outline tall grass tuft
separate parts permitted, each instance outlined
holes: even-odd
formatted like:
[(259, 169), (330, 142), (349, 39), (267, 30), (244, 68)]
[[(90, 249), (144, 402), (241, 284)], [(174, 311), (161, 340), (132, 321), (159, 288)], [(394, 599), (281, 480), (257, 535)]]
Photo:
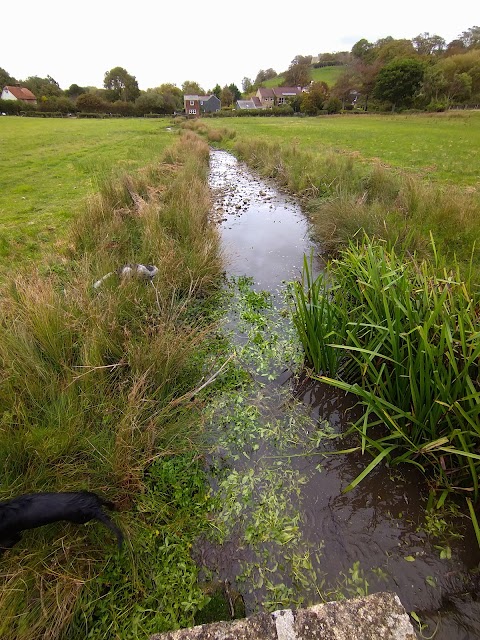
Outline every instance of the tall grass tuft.
[[(188, 625), (203, 598), (189, 556), (190, 537), (202, 525), (197, 502), (181, 507), (190, 509), (188, 518), (182, 511), (180, 524), (174, 511), (167, 523), (158, 514), (166, 507), (159, 496), (154, 507), (146, 508), (142, 496), (149, 492), (149, 474), (163, 475), (162, 460), (180, 453), (196, 458), (202, 430), (201, 403), (186, 399), (204, 374), (214, 327), (207, 305), (219, 288), (222, 264), (217, 230), (209, 222), (210, 199), (207, 180), (209, 149), (205, 143), (189, 131), (155, 165), (135, 174), (109, 177), (73, 225), (66, 255), (50, 257), (29, 274), (6, 283), (1, 292), (0, 349), (0, 487), (2, 499), (34, 491), (95, 490), (125, 507), (117, 517), (130, 538), (123, 556), (118, 556), (108, 536), (96, 524), (80, 527), (60, 524), (25, 533), (22, 542), (1, 558), (0, 635), (4, 640), (74, 637), (129, 637), (136, 624), (144, 637), (160, 628)], [(158, 265), (159, 271), (152, 284), (110, 276), (97, 290), (92, 283), (127, 262)], [(185, 565), (184, 588), (171, 574), (153, 584), (152, 559)], [(157, 547), (172, 525), (181, 529), (172, 559)], [(172, 584), (185, 608), (167, 602), (168, 613), (155, 612), (147, 593), (158, 599), (173, 597)], [(89, 611), (89, 619), (83, 619), (80, 605)], [(194, 468), (189, 461), (183, 472)]]
[[(448, 270), (431, 244), (435, 262), (414, 260), (381, 242), (370, 242), (366, 237), (360, 244), (350, 244), (329, 266), (326, 273), (311, 281), (308, 263), (304, 267), (304, 284), (296, 283), (294, 318), (309, 361), (324, 382), (357, 395), (365, 406), (365, 415), (353, 426), (361, 433), (361, 448), (373, 454), (374, 460), (367, 468), (367, 473), (384, 458), (392, 465), (403, 463), (413, 464), (426, 473), (433, 490), (457, 493), (478, 500), (480, 467), (480, 299), (470, 277), (462, 280), (459, 269)], [(354, 487), (367, 474), (363, 472), (348, 488)], [(326, 286), (327, 278), (333, 285)]]

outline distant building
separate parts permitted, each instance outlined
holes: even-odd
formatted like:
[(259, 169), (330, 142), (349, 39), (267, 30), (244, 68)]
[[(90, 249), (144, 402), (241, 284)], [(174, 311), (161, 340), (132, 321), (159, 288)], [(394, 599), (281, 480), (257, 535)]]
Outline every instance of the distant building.
[(208, 96), (199, 96), (200, 104), (200, 109), (202, 113), (208, 113), (220, 111), (221, 107), (221, 102), (219, 98), (213, 94)]
[(5, 100), (18, 100), (26, 102), (32, 104), (36, 104), (37, 102), (35, 95), (31, 91), (25, 87), (15, 86), (5, 86), (2, 91), (0, 99)]
[(185, 115), (188, 117), (200, 117), (200, 100), (198, 95), (184, 95), (184, 103)]
[(184, 103), (185, 115), (188, 117), (199, 117), (203, 113), (210, 113), (219, 111), (221, 107), (221, 100), (213, 94), (211, 95), (205, 95), (201, 96), (195, 95), (184, 95)]
[(308, 91), (308, 87), (274, 87), (270, 88), (260, 87), (257, 91), (256, 97), (259, 99), (262, 108), (268, 108), (276, 106), (280, 106), (288, 103), (288, 98), (294, 97)]
[(260, 109), (262, 106), (260, 100), (255, 95), (253, 98), (246, 100), (237, 100), (236, 103), (236, 108), (240, 110), (245, 109)]

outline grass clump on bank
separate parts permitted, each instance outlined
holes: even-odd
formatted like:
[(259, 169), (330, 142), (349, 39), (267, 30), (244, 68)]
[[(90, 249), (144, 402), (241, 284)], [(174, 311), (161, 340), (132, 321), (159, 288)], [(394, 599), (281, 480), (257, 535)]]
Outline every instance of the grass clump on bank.
[[(5, 640), (39, 638), (136, 638), (152, 632), (190, 625), (206, 599), (196, 580), (197, 570), (190, 558), (190, 544), (206, 524), (205, 485), (198, 455), (202, 427), (201, 402), (190, 394), (209, 369), (209, 346), (214, 338), (211, 299), (217, 292), (222, 264), (217, 231), (208, 221), (210, 199), (207, 182), (209, 146), (187, 131), (157, 162), (135, 174), (106, 180), (99, 194), (91, 200), (84, 215), (75, 220), (65, 256), (43, 262), (35, 271), (5, 283), (1, 293), (3, 313), (0, 328), (0, 454), (2, 499), (33, 491), (64, 491), (86, 489), (98, 492), (120, 505), (117, 520), (128, 540), (120, 554), (97, 522), (83, 527), (61, 524), (26, 532), (21, 542), (1, 558), (0, 634)], [(92, 284), (105, 274), (128, 262), (157, 265), (159, 272), (152, 284), (111, 276), (96, 290)]]
[(480, 446), (480, 298), (470, 276), (463, 280), (459, 269), (449, 270), (433, 248), (435, 262), (414, 259), (385, 244), (364, 238), (361, 243), (351, 244), (329, 263), (325, 273), (314, 279), (306, 261), (303, 282), (294, 283), (294, 321), (303, 344), (307, 360), (321, 380), (358, 396), (365, 408), (365, 414), (353, 425), (361, 437), (361, 448), (371, 453), (374, 459), (347, 489), (354, 488), (382, 459), (393, 465), (404, 463), (412, 464), (424, 471), (440, 505), (449, 494), (457, 493), (476, 502), (479, 496)]

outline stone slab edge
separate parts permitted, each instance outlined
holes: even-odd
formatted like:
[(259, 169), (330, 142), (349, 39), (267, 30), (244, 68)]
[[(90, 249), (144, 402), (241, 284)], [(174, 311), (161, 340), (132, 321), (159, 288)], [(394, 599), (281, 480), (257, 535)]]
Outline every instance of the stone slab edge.
[(257, 614), (241, 620), (211, 623), (190, 628), (152, 635), (149, 640), (418, 640), (409, 618), (396, 593), (382, 592), (365, 597), (316, 605), (308, 608), (295, 610), (288, 609), (277, 611), (271, 614), (265, 613)]

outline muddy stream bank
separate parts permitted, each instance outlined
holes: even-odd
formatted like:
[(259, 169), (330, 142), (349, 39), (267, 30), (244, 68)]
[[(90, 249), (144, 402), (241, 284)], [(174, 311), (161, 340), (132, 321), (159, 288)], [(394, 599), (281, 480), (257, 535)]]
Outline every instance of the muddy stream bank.
[(387, 590), (395, 591), (408, 612), (416, 612), (429, 637), (438, 625), (437, 640), (480, 639), (480, 605), (477, 600), (479, 552), (468, 520), (459, 518), (453, 524), (461, 538), (433, 538), (426, 530), (424, 510), (427, 494), (423, 478), (410, 469), (404, 471), (380, 465), (350, 493), (341, 492), (371, 460), (357, 453), (334, 455), (333, 451), (355, 445), (355, 440), (339, 442), (335, 435), (343, 433), (358, 410), (354, 399), (297, 373), (302, 354), (285, 312), (285, 282), (300, 278), (304, 254), (322, 251), (310, 240), (308, 223), (296, 201), (256, 176), (227, 152), (211, 151), (210, 184), (215, 197), (214, 214), (221, 229), (223, 247), (227, 258), (227, 276), (234, 291), (226, 325), (238, 350), (238, 359), (249, 380), (222, 395), (209, 417), (213, 439), (209, 464), (210, 481), (219, 506), (212, 516), (215, 535), (201, 542), (195, 552), (205, 578), (226, 581), (243, 596), (247, 614), (261, 610), (303, 605)]

